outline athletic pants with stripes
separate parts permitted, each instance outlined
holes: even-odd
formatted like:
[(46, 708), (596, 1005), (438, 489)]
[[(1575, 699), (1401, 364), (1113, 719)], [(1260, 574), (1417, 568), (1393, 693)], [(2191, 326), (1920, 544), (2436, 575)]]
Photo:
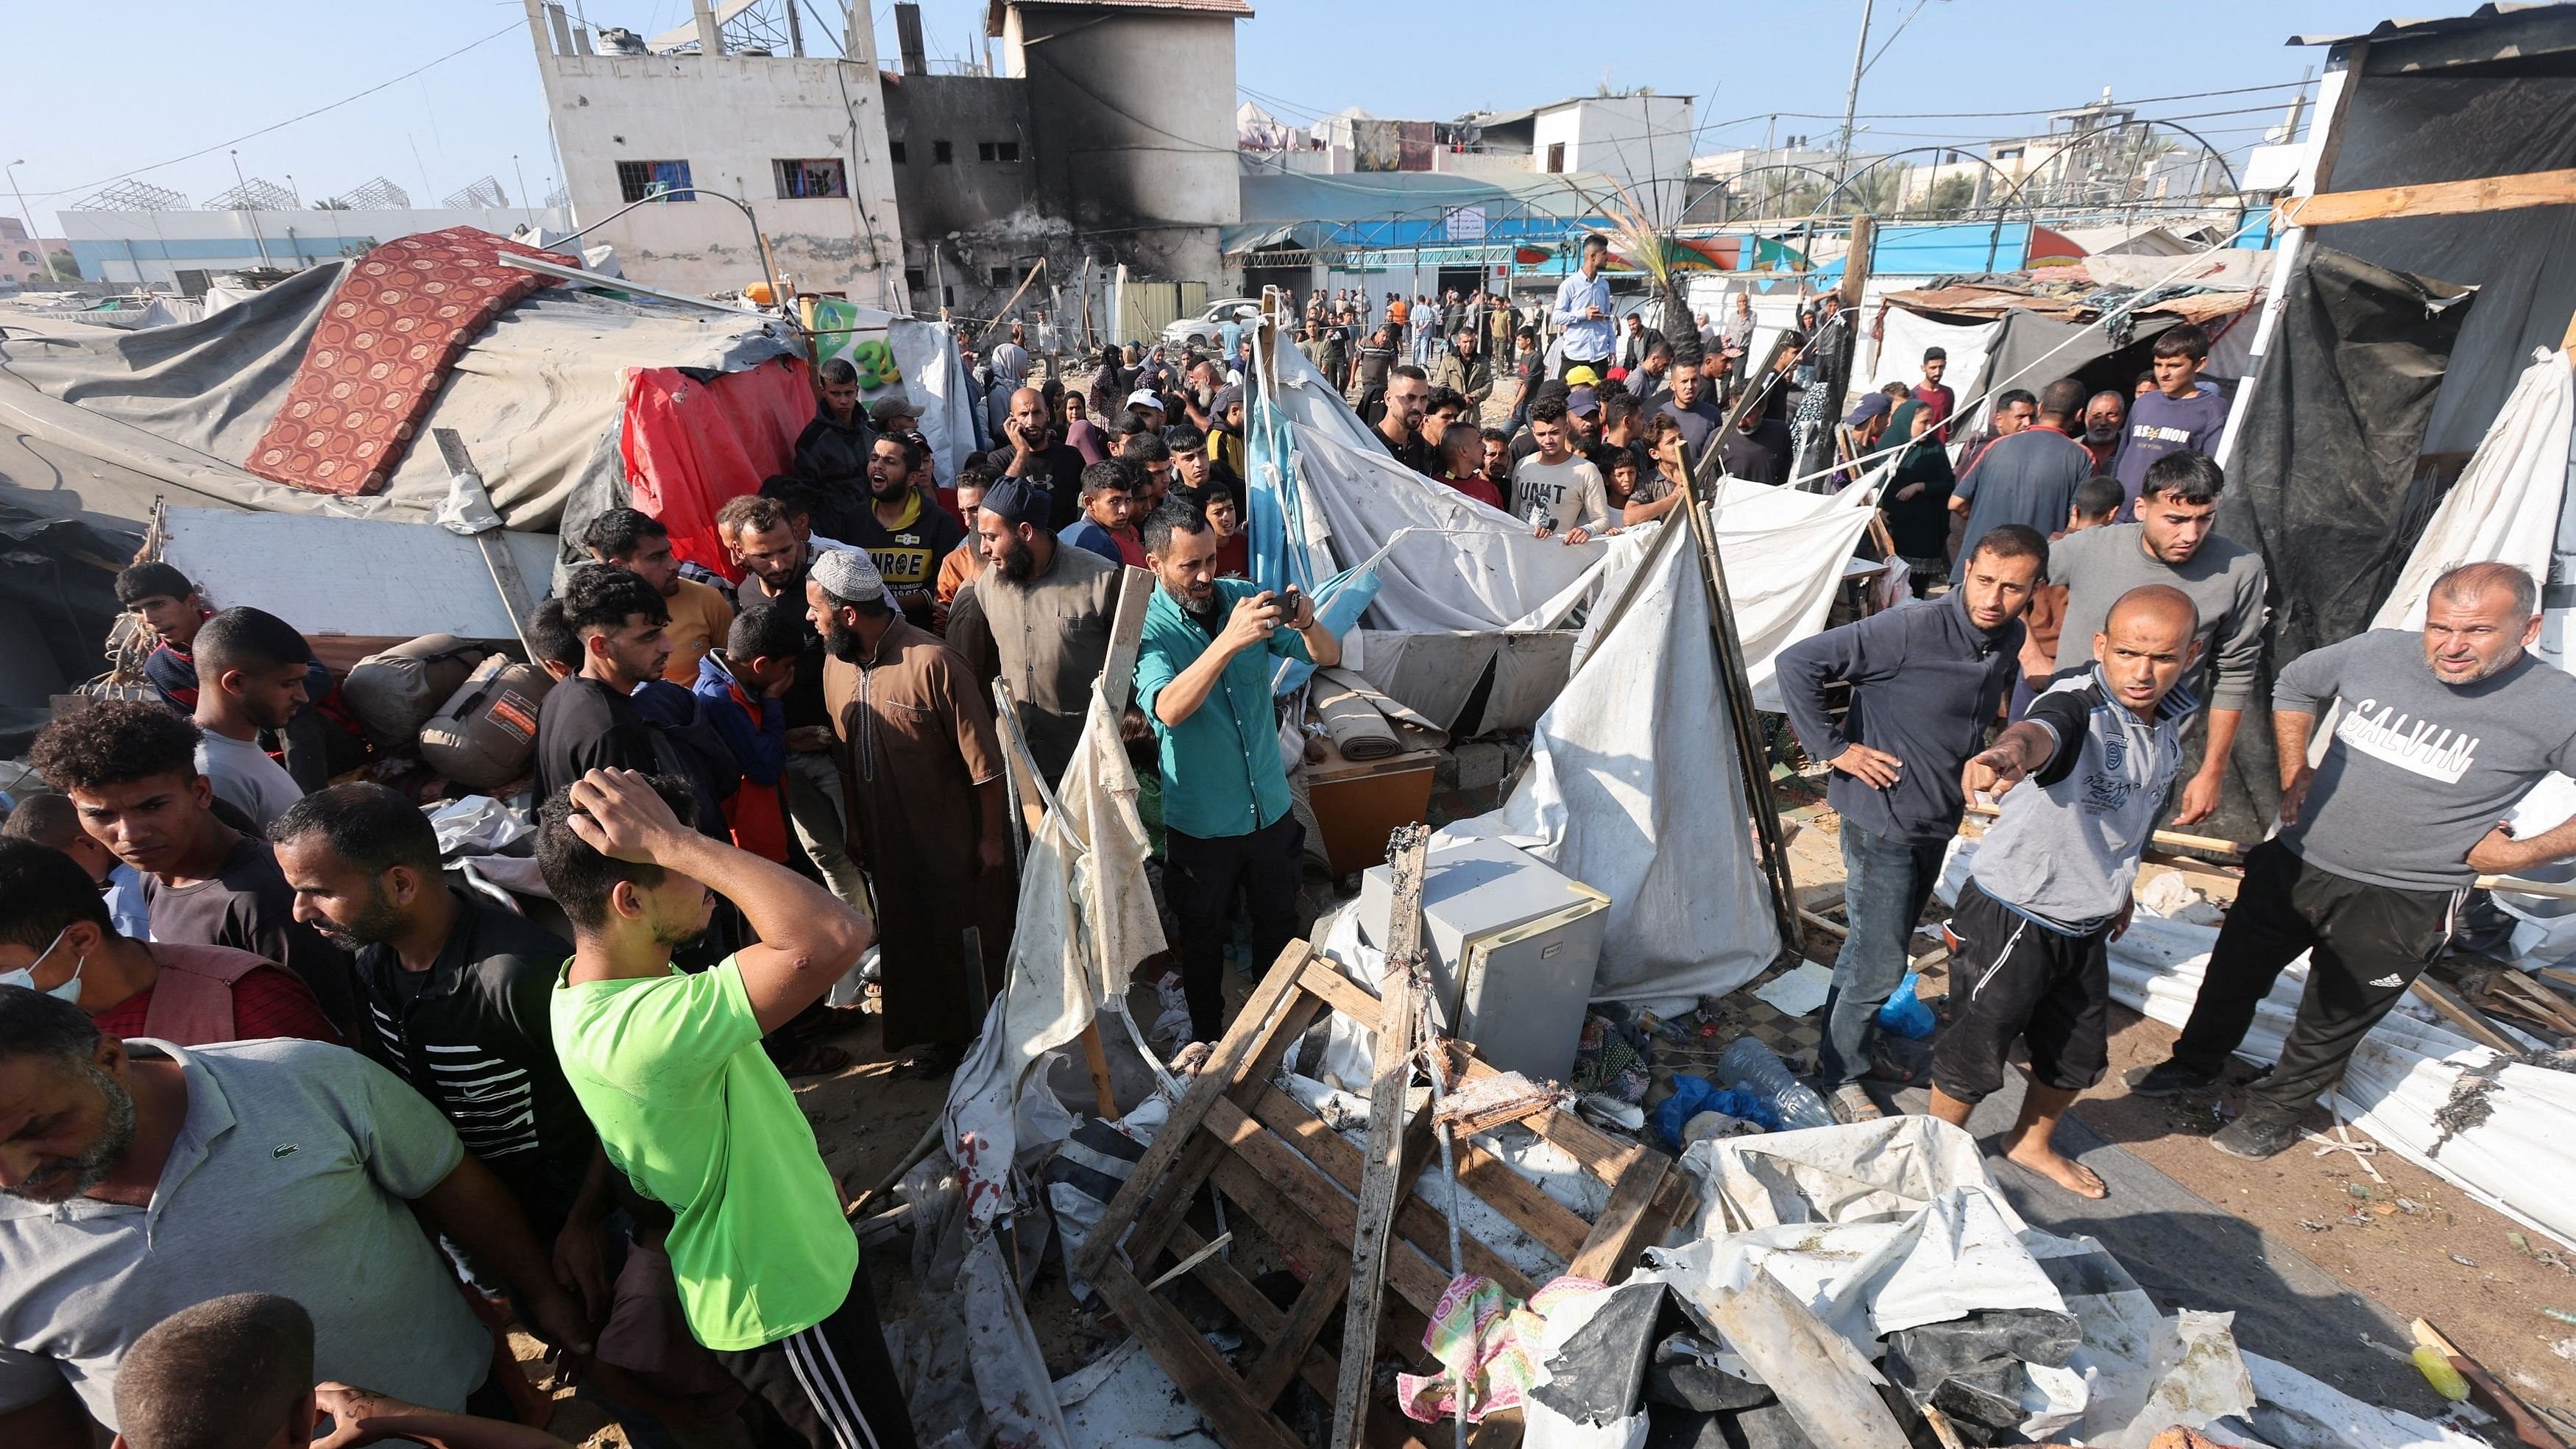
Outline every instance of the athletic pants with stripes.
[(861, 1267), (842, 1306), (818, 1325), (755, 1349), (718, 1352), (716, 1356), (734, 1378), (768, 1407), (778, 1421), (762, 1443), (806, 1449), (914, 1449), (915, 1439), (904, 1397), (884, 1344), (865, 1268)]

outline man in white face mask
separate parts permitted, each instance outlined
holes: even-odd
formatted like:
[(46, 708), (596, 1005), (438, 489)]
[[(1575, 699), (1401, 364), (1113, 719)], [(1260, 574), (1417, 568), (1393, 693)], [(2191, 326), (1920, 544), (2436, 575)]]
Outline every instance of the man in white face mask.
[(225, 947), (145, 942), (119, 933), (89, 872), (64, 852), (26, 839), (0, 838), (0, 984), (25, 987), (81, 1006), (107, 1035), (156, 1038), (187, 1046), (278, 1036), (341, 1041), (302, 978), (251, 953)]

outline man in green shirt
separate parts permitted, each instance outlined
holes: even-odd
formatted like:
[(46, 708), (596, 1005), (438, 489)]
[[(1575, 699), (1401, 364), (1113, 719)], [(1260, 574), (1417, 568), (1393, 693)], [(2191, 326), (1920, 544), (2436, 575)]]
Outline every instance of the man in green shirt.
[(1183, 982), (1195, 1041), (1215, 1043), (1223, 1027), (1222, 962), (1238, 888), (1246, 898), (1256, 965), (1264, 971), (1293, 937), (1302, 830), (1291, 813), (1270, 686), (1274, 657), (1308, 660), (1326, 668), (1339, 662), (1339, 640), (1318, 622), (1312, 602), (1293, 590), (1283, 596), (1214, 574), (1218, 539), (1201, 511), (1175, 499), (1146, 519), (1142, 539), (1158, 586), (1148, 606), (1135, 675), (1136, 699), (1158, 738), (1167, 847), (1166, 890), (1179, 926)]
[[(836, 1187), (792, 1093), (759, 1042), (821, 996), (870, 943), (869, 922), (820, 887), (776, 864), (699, 834), (686, 821), (693, 796), (683, 783), (622, 770), (591, 770), (544, 802), (536, 857), (547, 885), (575, 928), (575, 951), (555, 989), (550, 1019), (557, 1057), (611, 1164), (674, 1215), (665, 1246), (692, 1334), (809, 1449), (910, 1449), (915, 1440)], [(673, 970), (671, 952), (706, 929), (717, 894), (736, 905), (759, 941), (694, 976)]]

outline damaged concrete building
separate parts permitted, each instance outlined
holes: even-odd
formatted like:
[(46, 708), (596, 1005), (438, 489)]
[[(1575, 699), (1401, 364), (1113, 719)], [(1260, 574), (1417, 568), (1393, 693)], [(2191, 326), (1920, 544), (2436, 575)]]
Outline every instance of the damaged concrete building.
[(854, 7), (842, 35), (813, 38), (839, 47), (840, 56), (810, 55), (796, 7), (757, 0), (694, 0), (690, 23), (649, 39), (605, 25), (593, 36), (559, 4), (525, 0), (568, 199), (585, 245), (613, 245), (626, 277), (688, 293), (735, 292), (774, 274), (803, 291), (841, 295), (865, 305), (903, 311), (901, 225), (870, 15)]
[(947, 308), (967, 317), (993, 317), (1040, 259), (1048, 268), (1031, 294), (1042, 299), (1050, 282), (1064, 289), (1067, 307), (1086, 258), (1100, 276), (1124, 263), (1134, 277), (1225, 285), (1219, 228), (1238, 220), (1240, 208), (1234, 128), (1234, 23), (1254, 13), (1242, 0), (993, 0), (986, 17), (987, 37), (999, 41), (998, 74), (931, 74), (916, 5), (895, 5), (902, 74), (887, 74), (885, 112), (902, 215), (906, 277), (916, 312)]

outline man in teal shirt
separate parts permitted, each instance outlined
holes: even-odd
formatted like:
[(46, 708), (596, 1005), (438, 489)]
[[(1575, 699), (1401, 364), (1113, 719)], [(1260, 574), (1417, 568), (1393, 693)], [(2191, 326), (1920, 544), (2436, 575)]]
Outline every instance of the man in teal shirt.
[(1159, 586), (1148, 608), (1135, 676), (1137, 702), (1157, 734), (1167, 842), (1166, 893), (1179, 924), (1183, 982), (1195, 1041), (1214, 1043), (1223, 1027), (1222, 958), (1238, 887), (1246, 898), (1256, 961), (1265, 969), (1294, 937), (1296, 891), (1304, 831), (1291, 814), (1270, 687), (1274, 656), (1332, 666), (1340, 660), (1339, 640), (1318, 622), (1311, 601), (1293, 589), (1283, 596), (1215, 574), (1218, 538), (1200, 510), (1175, 498), (1145, 520), (1142, 541)]

